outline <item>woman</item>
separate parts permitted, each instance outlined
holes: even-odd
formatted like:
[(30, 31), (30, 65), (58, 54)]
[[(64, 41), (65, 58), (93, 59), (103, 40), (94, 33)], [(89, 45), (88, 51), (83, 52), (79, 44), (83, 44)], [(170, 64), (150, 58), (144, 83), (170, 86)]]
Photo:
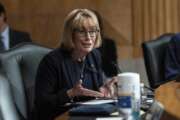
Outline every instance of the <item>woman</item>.
[(72, 102), (87, 100), (98, 97), (111, 97), (112, 93), (112, 89), (111, 89), (113, 85), (116, 81), (116, 79), (109, 80), (104, 83), (105, 78), (101, 69), (101, 59), (99, 53), (95, 48), (99, 47), (101, 44), (101, 39), (99, 25), (96, 15), (91, 11), (87, 9), (75, 9), (69, 14), (65, 20), (63, 34), (62, 43), (61, 47), (54, 50), (44, 57), (39, 66), (36, 78), (35, 95), (35, 104), (38, 119), (49, 120), (53, 119), (57, 115), (64, 112), (70, 108), (67, 105), (67, 103)]

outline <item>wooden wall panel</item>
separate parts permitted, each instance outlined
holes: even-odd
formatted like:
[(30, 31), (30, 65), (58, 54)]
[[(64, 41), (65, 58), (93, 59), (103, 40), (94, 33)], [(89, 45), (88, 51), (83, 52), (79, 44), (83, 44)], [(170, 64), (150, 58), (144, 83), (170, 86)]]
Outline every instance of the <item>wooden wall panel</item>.
[(159, 36), (160, 34), (165, 32), (165, 19), (164, 21), (165, 15), (165, 4), (164, 0), (158, 0), (157, 3), (157, 7), (158, 5), (157, 9), (158, 17), (157, 15), (158, 19), (157, 21), (158, 27), (157, 29), (159, 30), (157, 32)]
[[(129, 57), (133, 56), (128, 48), (132, 48), (132, 27), (131, 4), (131, 0), (115, 0), (114, 2), (107, 0), (50, 0), (52, 1), (46, 0), (36, 0), (26, 1), (18, 0), (14, 1), (10, 0), (5, 0), (1, 1), (5, 4), (7, 10), (8, 16), (8, 21), (12, 27), (17, 29), (26, 31), (30, 33), (34, 41), (34, 42), (50, 47), (58, 47), (61, 37), (62, 29), (65, 16), (74, 8), (88, 8), (97, 10), (103, 17), (104, 22), (105, 34), (110, 37), (114, 39), (117, 44), (118, 48), (118, 54), (124, 58), (123, 56)], [(124, 53), (124, 47), (128, 51)]]
[(180, 30), (178, 26), (179, 23), (177, 22), (179, 21), (178, 18), (178, 14), (179, 10), (178, 5), (178, 0), (172, 0), (175, 2), (172, 2), (172, 14), (173, 12), (172, 19), (172, 31), (170, 32), (178, 32), (176, 31)]
[(134, 1), (132, 0), (132, 8), (133, 16), (132, 20), (134, 21), (133, 24), (133, 32), (132, 30), (133, 36), (133, 45), (136, 46), (140, 44), (142, 39), (143, 39), (143, 25), (142, 21), (143, 23), (143, 18), (141, 17), (143, 17), (142, 13), (143, 3), (142, 5), (143, 1), (142, 3), (143, 0), (138, 0)]
[(133, 44), (132, 35), (132, 19), (131, 4), (131, 0), (115, 0), (114, 2), (106, 0), (103, 3), (102, 1), (97, 3), (96, 2), (97, 9), (103, 17), (104, 27), (105, 34), (109, 37), (114, 39), (117, 44), (118, 53), (119, 59), (130, 58), (132, 57), (132, 42)]
[(171, 21), (172, 23), (171, 19), (172, 21), (172, 16), (171, 9), (172, 11), (171, 6), (172, 0), (165, 0), (165, 23), (166, 21), (165, 28), (166, 32), (171, 32), (172, 28), (172, 24)]
[(157, 19), (158, 19), (157, 12), (157, 6), (156, 1), (158, 0), (151, 0), (150, 7), (150, 17), (149, 15), (150, 19), (150, 35), (153, 39), (154, 38), (157, 36), (157, 26), (158, 28)]
[(26, 31), (30, 33), (34, 42), (50, 47), (57, 47), (60, 42), (63, 24), (64, 18), (72, 9), (77, 8), (88, 8), (97, 10), (103, 17), (103, 21), (106, 35), (114, 39), (117, 44), (118, 51), (118, 55), (120, 59), (136, 57), (141, 57), (142, 53), (141, 46), (142, 42), (150, 40), (155, 38), (164, 33), (169, 32), (178, 32), (180, 27), (179, 23), (180, 15), (179, 9), (180, 4), (179, 0), (116, 0), (112, 1), (106, 0), (59, 0), (33, 0), (29, 1), (15, 0), (4, 0), (0, 1), (6, 6), (8, 17), (8, 21), (12, 27), (17, 29)]
[(161, 35), (165, 33), (178, 32), (179, 32), (179, 19), (180, 15), (179, 8), (180, 2), (179, 4), (178, 0), (132, 0), (132, 21), (133, 41), (136, 44), (133, 44), (134, 51), (133, 53), (133, 57), (138, 57), (142, 56), (142, 52), (141, 47), (142, 42), (154, 39)]
[(141, 42), (141, 41), (143, 38), (143, 29), (144, 31), (143, 24), (143, 10), (142, 12), (143, 4), (143, 0), (138, 0), (134, 1), (132, 0), (132, 17), (133, 15), (132, 20), (133, 21), (132, 28), (133, 28), (132, 31), (133, 36), (132, 41), (133, 39), (132, 49), (132, 53), (133, 51), (132, 56), (134, 57), (138, 55), (139, 51), (137, 48), (137, 47)]
[(144, 23), (144, 29), (143, 27), (144, 33), (144, 41), (148, 40), (149, 39), (151, 35), (150, 32), (150, 21), (149, 17), (150, 13), (150, 5), (149, 7), (150, 1), (148, 0), (144, 0), (143, 5), (143, 9), (145, 9), (141, 11), (143, 11), (143, 20), (144, 18), (143, 22), (144, 21), (143, 25)]

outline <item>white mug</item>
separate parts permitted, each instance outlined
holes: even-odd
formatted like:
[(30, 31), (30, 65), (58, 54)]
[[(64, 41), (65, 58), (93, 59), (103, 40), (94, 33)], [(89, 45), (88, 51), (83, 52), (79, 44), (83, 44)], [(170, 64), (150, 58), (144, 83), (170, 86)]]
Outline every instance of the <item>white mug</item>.
[[(120, 109), (121, 110), (126, 113), (129, 114), (132, 112), (136, 111), (137, 113), (140, 109), (140, 77), (139, 73), (127, 72), (122, 73), (118, 74), (117, 79), (118, 80), (117, 83), (118, 90), (117, 92), (118, 102), (118, 106)], [(129, 109), (126, 109), (127, 108)]]
[(118, 80), (117, 84), (118, 86), (118, 95), (127, 94), (135, 94), (136, 99), (137, 98), (140, 98), (140, 75), (137, 73), (127, 72), (122, 73), (118, 74), (117, 78)]

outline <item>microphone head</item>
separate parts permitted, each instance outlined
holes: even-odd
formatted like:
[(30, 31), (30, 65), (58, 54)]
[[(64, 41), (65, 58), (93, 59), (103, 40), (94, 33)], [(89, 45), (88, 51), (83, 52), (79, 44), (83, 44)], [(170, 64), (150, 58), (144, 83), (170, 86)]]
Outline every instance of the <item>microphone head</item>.
[(122, 72), (120, 68), (117, 63), (116, 63), (113, 61), (110, 63), (115, 66), (118, 71), (118, 73), (121, 73)]
[(90, 68), (94, 68), (95, 67), (94, 64), (89, 65), (92, 67)]

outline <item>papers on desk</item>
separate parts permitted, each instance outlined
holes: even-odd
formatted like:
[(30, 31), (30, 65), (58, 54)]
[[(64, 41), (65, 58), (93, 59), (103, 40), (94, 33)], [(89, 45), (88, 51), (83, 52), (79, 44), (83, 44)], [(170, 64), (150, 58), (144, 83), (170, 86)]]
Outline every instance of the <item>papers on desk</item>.
[(84, 102), (77, 103), (77, 104), (84, 105), (96, 105), (100, 104), (113, 103), (117, 102), (117, 100), (111, 99), (105, 99), (107, 100), (99, 99), (94, 99), (96, 100), (92, 100)]
[(111, 99), (93, 99), (95, 100), (91, 100), (83, 102), (78, 102), (70, 103), (66, 103), (65, 106), (73, 106), (86, 105), (93, 105), (106, 104), (110, 103), (111, 105), (111, 103), (114, 104), (118, 101), (117, 100)]
[(69, 120), (124, 120), (124, 117), (120, 116), (112, 117), (99, 117), (87, 116), (89, 117), (85, 116), (72, 116), (74, 117), (70, 117)]

